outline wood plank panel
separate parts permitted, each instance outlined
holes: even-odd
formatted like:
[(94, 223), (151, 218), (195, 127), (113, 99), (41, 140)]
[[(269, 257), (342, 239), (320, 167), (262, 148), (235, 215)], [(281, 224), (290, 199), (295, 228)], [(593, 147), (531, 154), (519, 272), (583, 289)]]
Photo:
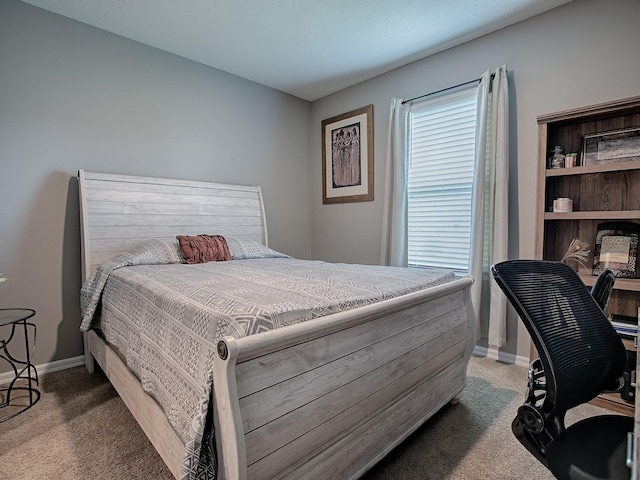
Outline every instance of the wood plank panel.
[[(303, 479), (308, 480), (357, 478), (356, 473), (364, 470), (398, 444), (436, 412), (463, 388), (465, 380), (464, 361), (460, 359), (432, 376), (427, 376), (417, 387), (395, 401), (383, 405), (373, 414), (369, 415), (344, 434), (301, 458), (291, 467), (282, 472), (271, 477), (263, 477), (262, 469), (270, 470), (270, 461), (268, 457), (250, 466), (247, 479), (272, 478)], [(349, 414), (357, 414), (355, 407), (353, 412), (346, 413), (340, 420), (346, 420)], [(296, 444), (291, 446), (291, 452), (295, 452)]]
[(572, 168), (556, 169), (547, 170), (544, 172), (547, 177), (556, 177), (580, 175), (595, 173), (601, 173), (611, 171), (631, 170), (640, 169), (640, 161), (634, 161), (614, 162), (602, 164), (583, 166), (577, 166)]
[(300, 407), (318, 397), (326, 394), (389, 362), (394, 358), (417, 348), (431, 338), (467, 321), (466, 310), (454, 312), (449, 322), (435, 322), (427, 324), (425, 328), (420, 325), (397, 334), (391, 339), (377, 343), (354, 352), (345, 351), (345, 356), (290, 379), (238, 400), (242, 411), (244, 432), (248, 432), (265, 424), (283, 415), (287, 412)]
[(241, 211), (237, 214), (229, 212), (228, 209), (220, 209), (216, 212), (214, 207), (208, 214), (192, 214), (188, 215), (163, 212), (150, 214), (146, 212), (142, 215), (137, 212), (129, 214), (121, 213), (107, 213), (101, 214), (101, 219), (99, 227), (108, 227), (129, 225), (134, 226), (152, 226), (160, 223), (171, 224), (175, 226), (176, 230), (185, 225), (201, 225), (214, 226), (220, 224), (236, 225), (240, 224), (257, 225), (261, 224), (261, 217), (256, 210), (247, 211), (243, 214)]
[[(181, 230), (177, 231), (167, 231), (154, 237), (142, 236), (144, 235), (136, 236), (95, 239), (90, 241), (89, 245), (93, 252), (112, 252), (121, 253), (135, 244), (147, 239), (152, 238), (160, 239), (169, 241), (176, 240), (176, 235), (182, 233), (193, 234), (202, 230)], [(260, 241), (260, 235), (254, 234), (255, 228), (248, 227), (244, 228), (229, 228), (221, 227), (218, 231), (220, 234), (241, 239), (250, 239)]]
[(234, 213), (236, 207), (240, 216), (253, 216), (260, 213), (254, 205), (243, 206), (234, 207), (234, 212), (230, 212), (229, 207), (225, 206), (209, 205), (191, 205), (188, 214), (186, 213), (183, 205), (175, 204), (163, 204), (141, 205), (137, 203), (127, 202), (116, 205), (112, 202), (104, 202), (100, 203), (92, 203), (86, 207), (89, 214), (99, 214), (105, 216), (111, 214), (136, 215), (142, 212), (146, 215), (177, 215), (182, 217), (186, 215), (201, 216), (216, 215)]
[(145, 190), (153, 192), (164, 192), (173, 193), (185, 190), (197, 195), (202, 192), (209, 190), (217, 192), (230, 192), (255, 191), (256, 187), (252, 185), (227, 184), (192, 180), (169, 179), (154, 177), (145, 177), (92, 172), (84, 171), (84, 178), (85, 184), (89, 186), (91, 190), (109, 189), (112, 190)]
[(236, 368), (238, 395), (242, 398), (272, 385), (289, 379), (337, 359), (348, 351), (353, 352), (387, 339), (399, 333), (436, 318), (463, 306), (463, 299), (461, 295), (450, 295), (435, 300), (427, 306), (418, 306), (396, 315), (393, 321), (386, 319), (377, 319), (369, 323), (362, 324), (309, 341), (302, 343), (291, 348), (271, 353), (246, 362), (239, 363)]
[[(173, 204), (188, 207), (192, 205), (196, 206), (221, 205), (231, 209), (236, 206), (247, 207), (255, 204), (256, 191), (250, 192), (245, 191), (235, 192), (237, 195), (230, 195), (228, 190), (223, 194), (219, 194), (212, 190), (203, 193), (210, 193), (210, 195), (199, 195), (187, 194), (186, 191), (173, 194), (151, 192), (143, 190), (134, 191), (124, 190), (94, 190), (87, 194), (86, 198), (89, 203), (111, 204), (118, 209), (121, 203), (138, 203), (142, 206), (147, 204), (164, 205)], [(139, 201), (143, 199), (144, 203)]]
[(202, 231), (209, 231), (212, 233), (220, 234), (220, 232), (236, 232), (243, 234), (249, 234), (254, 231), (260, 226), (259, 220), (251, 224), (236, 221), (238, 219), (231, 221), (223, 227), (215, 227), (204, 225), (180, 225), (169, 232), (165, 225), (132, 226), (130, 225), (95, 227), (89, 226), (89, 235), (99, 239), (103, 243), (109, 239), (125, 239), (133, 237), (146, 239), (153, 238), (161, 238), (169, 236), (175, 241), (177, 235), (188, 234), (188, 235), (204, 233)]
[(171, 180), (148, 177), (138, 177), (87, 172), (81, 170), (78, 174), (81, 206), (81, 225), (83, 252), (83, 274), (85, 280), (97, 266), (142, 241), (151, 238), (174, 240), (176, 235), (208, 233), (252, 239), (268, 245), (268, 239), (261, 192), (260, 188), (255, 186), (230, 185), (191, 181)]
[[(247, 463), (251, 464), (272, 453), (299, 437), (313, 431), (307, 440), (320, 441), (323, 435), (331, 438), (357, 420), (359, 414), (365, 414), (364, 407), (375, 395), (387, 402), (390, 396), (401, 396), (427, 375), (440, 370), (454, 359), (462, 357), (465, 349), (466, 325), (461, 325), (434, 338), (417, 348), (392, 360), (388, 363), (325, 395), (245, 435), (245, 440), (247, 451)], [(349, 414), (346, 419), (333, 423), (332, 426), (323, 425), (358, 404), (357, 410), (358, 414)], [(296, 443), (296, 451), (302, 453), (301, 445)], [(309, 443), (308, 448), (314, 447)]]
[(565, 122), (569, 123), (573, 122), (582, 123), (584, 118), (592, 117), (596, 119), (612, 115), (619, 115), (621, 116), (631, 114), (640, 111), (640, 96), (636, 96), (590, 106), (586, 107), (582, 107), (557, 113), (553, 113), (539, 116), (537, 118), (538, 123), (561, 122)]

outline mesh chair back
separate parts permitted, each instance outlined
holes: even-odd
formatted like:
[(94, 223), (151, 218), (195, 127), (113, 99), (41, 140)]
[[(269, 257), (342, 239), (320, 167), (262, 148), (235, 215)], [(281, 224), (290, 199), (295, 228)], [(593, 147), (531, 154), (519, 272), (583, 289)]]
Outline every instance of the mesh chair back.
[(626, 352), (620, 338), (577, 274), (568, 266), (559, 262), (528, 260), (511, 260), (492, 266), (492, 274), (527, 328), (542, 361), (547, 385), (545, 399), (541, 409), (544, 413), (560, 413), (591, 400), (621, 377), (626, 366)]
[(598, 276), (591, 289), (590, 293), (604, 312), (606, 310), (608, 303), (615, 281), (615, 277), (612, 271), (608, 269), (606, 269)]

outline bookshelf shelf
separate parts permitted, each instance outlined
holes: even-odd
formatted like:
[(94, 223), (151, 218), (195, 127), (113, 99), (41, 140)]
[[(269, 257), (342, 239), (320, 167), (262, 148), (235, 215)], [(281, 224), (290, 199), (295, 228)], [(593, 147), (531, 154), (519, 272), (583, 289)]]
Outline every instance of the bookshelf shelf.
[[(635, 292), (640, 292), (640, 279), (635, 279), (617, 278), (614, 285), (614, 290), (626, 291)], [(589, 287), (593, 285), (597, 277), (595, 276), (584, 273), (580, 273), (579, 275), (585, 285)]]

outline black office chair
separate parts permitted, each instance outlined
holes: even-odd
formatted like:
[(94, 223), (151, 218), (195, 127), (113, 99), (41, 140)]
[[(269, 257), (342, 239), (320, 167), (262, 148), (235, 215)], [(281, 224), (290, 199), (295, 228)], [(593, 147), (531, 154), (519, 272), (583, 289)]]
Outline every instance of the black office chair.
[(605, 311), (615, 282), (615, 276), (611, 270), (606, 269), (598, 276), (590, 291), (591, 294), (603, 311)]
[(626, 351), (619, 337), (594, 298), (574, 271), (568, 265), (558, 262), (527, 260), (514, 260), (492, 265), (492, 275), (522, 320), (530, 335), (540, 357), (531, 363), (525, 403), (519, 408), (512, 425), (513, 434), (527, 449), (559, 479), (628, 479), (631, 471), (626, 464), (628, 432), (633, 432), (634, 420), (631, 416), (605, 415), (587, 418), (565, 428), (565, 414), (569, 409), (590, 401), (602, 392), (620, 388), (620, 381), (627, 363)]

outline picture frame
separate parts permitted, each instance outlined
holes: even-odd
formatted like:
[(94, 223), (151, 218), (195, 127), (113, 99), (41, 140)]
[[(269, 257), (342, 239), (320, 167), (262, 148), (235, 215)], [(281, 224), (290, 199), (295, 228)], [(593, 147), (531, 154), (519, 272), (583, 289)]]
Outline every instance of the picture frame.
[(622, 129), (585, 135), (583, 139), (583, 165), (599, 165), (614, 162), (623, 162), (640, 160), (640, 127)]
[(593, 267), (592, 274), (595, 276), (599, 275), (606, 269), (610, 269), (616, 278), (636, 278), (636, 269), (638, 244), (640, 233), (640, 225), (632, 222), (606, 222), (598, 225), (594, 248)]
[(322, 121), (322, 174), (323, 204), (332, 204), (354, 202), (373, 201), (374, 197), (373, 123), (373, 105), (369, 105)]

